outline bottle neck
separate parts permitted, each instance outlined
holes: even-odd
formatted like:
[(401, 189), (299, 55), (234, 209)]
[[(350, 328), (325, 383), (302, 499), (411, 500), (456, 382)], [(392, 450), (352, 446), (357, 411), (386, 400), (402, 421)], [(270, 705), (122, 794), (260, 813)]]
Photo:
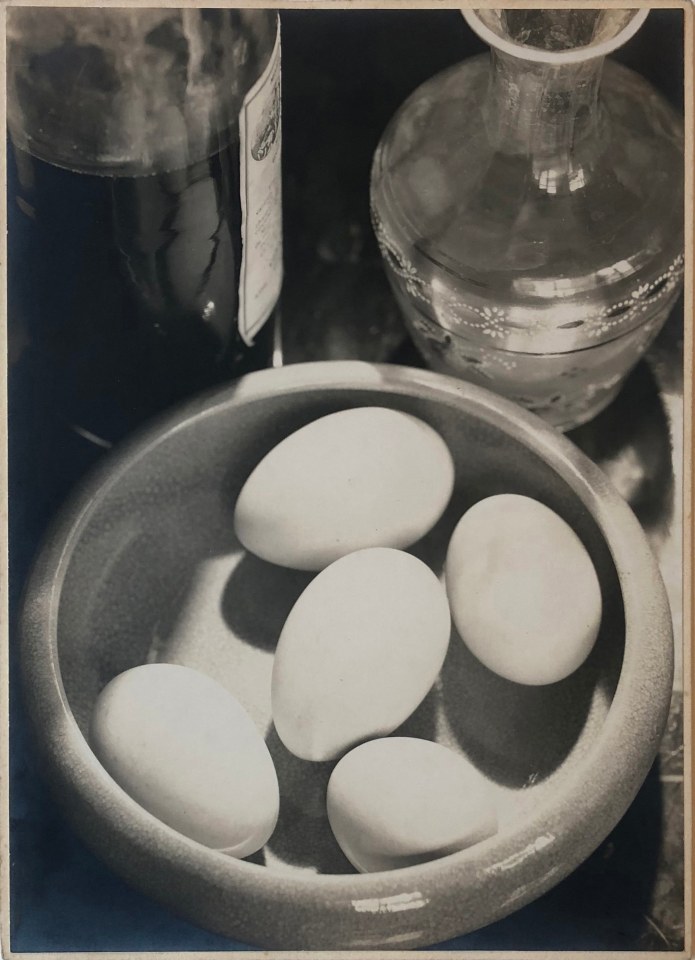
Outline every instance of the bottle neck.
[(540, 188), (552, 193), (582, 187), (590, 174), (591, 161), (600, 134), (602, 119), (598, 96), (604, 57), (599, 57), (576, 63), (557, 65), (521, 59), (492, 48), (490, 81), (484, 111), (488, 136), (497, 152), (525, 157), (530, 161), (534, 179)]

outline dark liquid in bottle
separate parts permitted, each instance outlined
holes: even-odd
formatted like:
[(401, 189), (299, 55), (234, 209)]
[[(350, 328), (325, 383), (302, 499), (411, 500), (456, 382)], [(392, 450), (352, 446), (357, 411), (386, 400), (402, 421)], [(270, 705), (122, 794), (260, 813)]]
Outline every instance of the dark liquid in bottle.
[(273, 323), (266, 323), (250, 349), (237, 332), (238, 287), (242, 250), (238, 142), (204, 160), (181, 170), (138, 177), (96, 176), (62, 169), (19, 151), (11, 152), (9, 175), (9, 304), (11, 375), (42, 396), (47, 417), (68, 430), (111, 443), (154, 414), (192, 394), (270, 363)]

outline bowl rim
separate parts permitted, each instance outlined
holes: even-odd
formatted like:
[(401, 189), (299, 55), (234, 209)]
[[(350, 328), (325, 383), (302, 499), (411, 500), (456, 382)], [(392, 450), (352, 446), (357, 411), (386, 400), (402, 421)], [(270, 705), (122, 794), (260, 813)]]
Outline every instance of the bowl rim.
[[(506, 877), (511, 900), (491, 909), (487, 924), (535, 898), (578, 866), (606, 836), (628, 808), (654, 760), (666, 719), (672, 690), (673, 658), (671, 615), (658, 566), (636, 517), (600, 468), (563, 435), (531, 413), (481, 387), (428, 370), (397, 365), (338, 360), (309, 362), (255, 372), (230, 384), (198, 396), (159, 416), (107, 455), (66, 502), (45, 539), (27, 583), (20, 621), (22, 678), (25, 700), (46, 765), (68, 790), (88, 797), (92, 809), (122, 835), (139, 834), (151, 856), (166, 856), (172, 870), (192, 868), (226, 887), (243, 887), (250, 898), (289, 898), (295, 906), (317, 900), (359, 914), (358, 904), (377, 903), (444, 883), (455, 893), (472, 875), (499, 884)], [(183, 836), (142, 809), (114, 782), (95, 758), (70, 709), (60, 674), (57, 643), (57, 618), (62, 582), (80, 533), (101, 498), (133, 464), (155, 446), (199, 418), (272, 397), (310, 391), (375, 391), (391, 396), (413, 396), (445, 404), (481, 419), (526, 445), (566, 482), (591, 514), (606, 543), (617, 572), (625, 611), (625, 646), (622, 669), (609, 711), (595, 742), (572, 773), (533, 814), (482, 843), (434, 861), (381, 873), (339, 875), (273, 871), (262, 865), (234, 859)], [(578, 844), (581, 854), (560, 866), (557, 861), (558, 848)], [(457, 924), (441, 916), (445, 936), (456, 936)], [(514, 895), (521, 874), (528, 879), (527, 889)], [(561, 814), (567, 807), (574, 812), (569, 828)], [(633, 752), (623, 749), (626, 739), (634, 745)]]

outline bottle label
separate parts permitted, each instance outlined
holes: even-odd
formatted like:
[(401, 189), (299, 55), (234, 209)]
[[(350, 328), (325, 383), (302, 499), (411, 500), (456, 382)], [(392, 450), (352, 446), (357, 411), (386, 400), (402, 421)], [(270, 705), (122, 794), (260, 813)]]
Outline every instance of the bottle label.
[(278, 17), (275, 45), (266, 68), (244, 99), (239, 118), (240, 142), (240, 168), (242, 256), (240, 277), (238, 326), (242, 339), (249, 346), (270, 315), (279, 296), (282, 279), (281, 119), (280, 22)]

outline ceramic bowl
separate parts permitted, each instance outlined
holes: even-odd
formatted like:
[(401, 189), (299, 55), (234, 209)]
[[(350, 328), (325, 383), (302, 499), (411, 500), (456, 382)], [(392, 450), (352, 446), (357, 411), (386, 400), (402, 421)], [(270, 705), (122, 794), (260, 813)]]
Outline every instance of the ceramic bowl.
[[(64, 511), (45, 544), (30, 581), (23, 616), (23, 669), (28, 709), (36, 730), (42, 762), (69, 821), (93, 850), (128, 882), (201, 926), (260, 947), (284, 949), (414, 948), (435, 944), (505, 916), (555, 885), (591, 853), (627, 810), (655, 756), (667, 714), (672, 682), (671, 619), (658, 569), (638, 522), (601, 471), (562, 436), (536, 418), (486, 390), (427, 371), (350, 362), (322, 362), (260, 372), (173, 411), (109, 456)], [(439, 681), (399, 733), (435, 739), (468, 756), (490, 782), (500, 821), (499, 834), (467, 850), (410, 868), (356, 875), (334, 842), (323, 809), (330, 764), (299, 761), (284, 749), (271, 724), (269, 694), (273, 649), (285, 617), (311, 575), (276, 568), (245, 553), (233, 536), (232, 515), (236, 496), (253, 466), (285, 435), (319, 416), (350, 406), (377, 404), (407, 411), (430, 423), (446, 440), (455, 458), (457, 482), (450, 507), (434, 531), (412, 550), (439, 571), (449, 535), (465, 507), (484, 496), (506, 491), (527, 494), (543, 501), (568, 521), (586, 545), (599, 574), (604, 606), (600, 635), (589, 659), (570, 678), (547, 687), (521, 687), (489, 673), (454, 635)], [(265, 736), (276, 765), (282, 796), (279, 825), (265, 848), (247, 861), (236, 860), (187, 839), (145, 812), (118, 787), (92, 754), (85, 737), (94, 700), (107, 681), (126, 668), (158, 660), (183, 663), (209, 673), (229, 688), (247, 708)]]

